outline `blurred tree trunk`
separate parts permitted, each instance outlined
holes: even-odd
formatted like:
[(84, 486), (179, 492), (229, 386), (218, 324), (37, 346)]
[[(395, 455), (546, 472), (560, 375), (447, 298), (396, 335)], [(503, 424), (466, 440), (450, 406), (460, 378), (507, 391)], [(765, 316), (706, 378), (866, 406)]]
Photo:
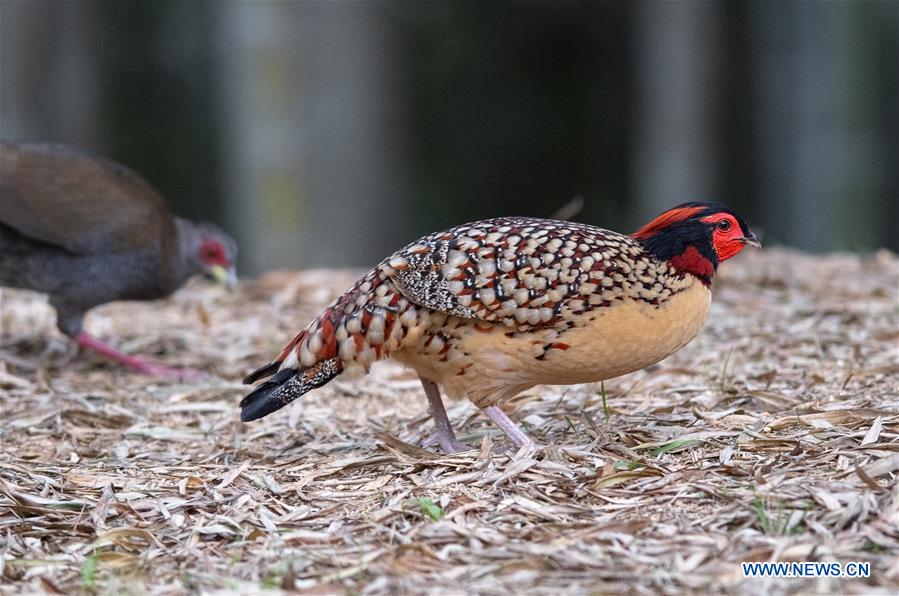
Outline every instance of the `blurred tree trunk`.
[(754, 52), (758, 57), (755, 75), (759, 109), (758, 127), (762, 208), (772, 236), (801, 248), (814, 250), (871, 248), (882, 244), (888, 236), (887, 223), (874, 215), (887, 212), (888, 188), (882, 154), (883, 112), (877, 106), (879, 88), (871, 84), (869, 66), (877, 61), (878, 43), (877, 3), (795, 3), (753, 5)]
[(637, 81), (636, 140), (634, 146), (634, 186), (639, 221), (645, 221), (675, 204), (691, 200), (713, 200), (716, 187), (717, 160), (713, 134), (715, 114), (712, 109), (715, 97), (716, 77), (715, 67), (721, 18), (719, 5), (711, 2), (641, 2), (636, 5), (636, 44)]
[(0, 51), (3, 55), (0, 92), (0, 105), (2, 116), (0, 131), (4, 138), (23, 140), (51, 140), (100, 151), (97, 119), (97, 108), (99, 75), (97, 61), (92, 47), (97, 31), (97, 15), (93, 2), (1, 2), (0, 7)]
[(385, 243), (396, 248), (404, 239), (391, 237), (391, 232), (404, 216), (397, 179), (397, 151), (402, 122), (392, 113), (394, 68), (383, 15), (377, 3), (228, 3), (220, 6), (220, 72), (225, 129), (222, 133), (226, 197), (230, 223), (241, 244), (242, 264), (248, 272), (255, 273), (276, 267), (296, 267), (327, 263), (331, 265), (372, 265), (382, 257)]

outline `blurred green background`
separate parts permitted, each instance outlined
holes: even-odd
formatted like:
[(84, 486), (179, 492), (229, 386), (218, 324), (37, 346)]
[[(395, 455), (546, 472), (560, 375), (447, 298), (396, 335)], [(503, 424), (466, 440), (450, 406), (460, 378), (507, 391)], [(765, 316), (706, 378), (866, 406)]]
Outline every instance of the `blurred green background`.
[(735, 207), (763, 233), (767, 244), (780, 243), (815, 251), (899, 248), (899, 2), (376, 2), (2, 1), (0, 6), (0, 134), (9, 139), (57, 141), (97, 151), (134, 168), (160, 189), (178, 213), (222, 223), (239, 239), (243, 274), (283, 267), (370, 265), (418, 235), (474, 219), (505, 214), (548, 216), (578, 194), (586, 200), (578, 220), (628, 232), (659, 211), (686, 200), (717, 200)]

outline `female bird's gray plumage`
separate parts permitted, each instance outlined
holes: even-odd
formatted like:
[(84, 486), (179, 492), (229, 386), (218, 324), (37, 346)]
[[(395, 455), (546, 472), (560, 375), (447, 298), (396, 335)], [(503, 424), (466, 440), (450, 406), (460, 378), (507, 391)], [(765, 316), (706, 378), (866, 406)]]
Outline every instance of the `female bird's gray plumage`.
[(162, 197), (141, 177), (128, 168), (96, 155), (66, 146), (46, 143), (17, 143), (4, 141), (0, 146), (0, 285), (46, 293), (57, 312), (58, 328), (73, 339), (81, 334), (84, 314), (95, 306), (117, 300), (151, 300), (168, 296), (195, 273), (209, 273), (212, 264), (204, 262), (199, 250), (205, 241), (221, 243), (224, 263), (230, 268), (237, 247), (229, 237), (210, 224), (198, 224), (172, 215)]

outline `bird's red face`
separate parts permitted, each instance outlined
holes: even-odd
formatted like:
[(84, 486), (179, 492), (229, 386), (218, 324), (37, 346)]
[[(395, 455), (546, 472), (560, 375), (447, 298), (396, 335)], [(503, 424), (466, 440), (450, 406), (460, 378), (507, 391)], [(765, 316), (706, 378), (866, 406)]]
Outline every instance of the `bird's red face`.
[(232, 265), (224, 247), (221, 242), (215, 239), (205, 239), (200, 246), (199, 253), (199, 257), (200, 261), (210, 268), (216, 265), (223, 267), (227, 269)]
[(712, 227), (712, 245), (717, 255), (719, 262), (726, 260), (736, 255), (748, 244), (760, 247), (760, 243), (751, 232), (745, 235), (740, 224), (732, 214), (725, 212), (720, 212), (704, 217), (700, 221)]
[(729, 209), (717, 203), (701, 202), (690, 202), (675, 207), (663, 213), (632, 234), (655, 258), (668, 261), (679, 270), (694, 274), (706, 285), (710, 283), (719, 263), (736, 255), (748, 244), (760, 248), (760, 243), (747, 224)]
[(198, 250), (198, 257), (204, 274), (229, 289), (235, 288), (237, 282), (237, 278), (233, 260), (236, 247), (230, 249), (220, 239), (207, 237), (203, 239)]

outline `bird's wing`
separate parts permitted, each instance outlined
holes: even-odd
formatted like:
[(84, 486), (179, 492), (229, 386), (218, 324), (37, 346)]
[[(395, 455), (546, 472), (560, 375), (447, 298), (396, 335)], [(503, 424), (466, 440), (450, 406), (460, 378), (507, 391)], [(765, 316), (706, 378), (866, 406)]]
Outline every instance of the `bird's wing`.
[(148, 246), (165, 238), (174, 238), (174, 220), (163, 199), (148, 183), (130, 169), (101, 157), (60, 145), (40, 143), (20, 143), (3, 142), (0, 146), (0, 222), (35, 240), (60, 247), (75, 254), (92, 254), (100, 252), (115, 252)]
[(503, 324), (522, 330), (566, 324), (573, 316), (610, 305), (629, 296), (644, 297), (647, 301), (664, 300), (664, 288), (652, 288), (663, 265), (648, 257), (640, 244), (627, 236), (590, 226), (570, 222), (524, 218), (499, 218), (468, 224), (426, 237), (403, 248), (380, 265), (406, 298), (419, 305), (459, 317)]

